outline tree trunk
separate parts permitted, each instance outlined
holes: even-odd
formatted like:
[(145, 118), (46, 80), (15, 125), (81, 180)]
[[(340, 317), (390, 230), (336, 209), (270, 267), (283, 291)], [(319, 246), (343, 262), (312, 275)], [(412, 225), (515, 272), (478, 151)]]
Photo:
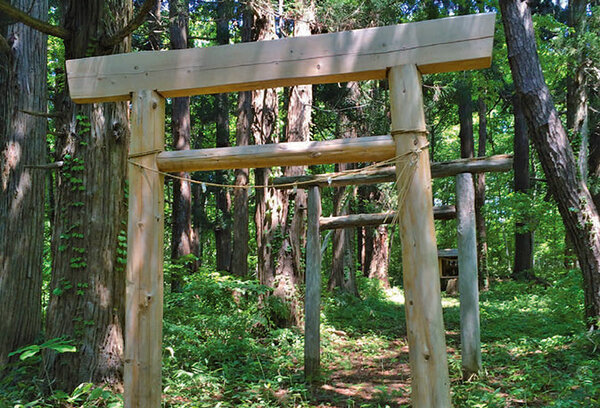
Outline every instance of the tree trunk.
[[(248, 189), (239, 188), (234, 190), (233, 247), (231, 269), (232, 274), (239, 276), (248, 276), (248, 250), (249, 232)], [(252, 91), (246, 91), (238, 93), (238, 99), (236, 135), (236, 144), (239, 146), (244, 146), (249, 144), (252, 124), (253, 120), (252, 103)], [(245, 8), (243, 12), (242, 41), (247, 42), (252, 41), (252, 32), (253, 14), (249, 8)], [(248, 184), (249, 174), (248, 169), (236, 169), (235, 174), (235, 184), (241, 186)]]
[[(530, 187), (529, 160), (529, 144), (528, 131), (519, 95), (513, 96), (514, 118), (514, 157), (513, 161), (514, 173), (514, 189), (516, 193), (528, 194)], [(534, 278), (533, 269), (533, 233), (528, 228), (528, 224), (522, 220), (522, 216), (517, 215), (515, 238), (514, 268), (512, 275), (513, 279), (522, 280), (530, 280)]]
[[(353, 255), (354, 247), (351, 243), (353, 230), (349, 228), (347, 229), (337, 229), (333, 232), (332, 245), (332, 269), (328, 284), (329, 291), (338, 288), (358, 296), (358, 290), (356, 284), (356, 268)], [(339, 113), (339, 127), (338, 131), (343, 139), (359, 137), (359, 124), (355, 123), (348, 111), (344, 110)], [(334, 216), (349, 215), (349, 195), (357, 196), (355, 187), (351, 192), (347, 192), (345, 187), (335, 188), (334, 199)], [(360, 89), (357, 82), (348, 82), (346, 86), (347, 95), (345, 96), (349, 109), (359, 105)], [(355, 164), (351, 163), (341, 163), (336, 166), (338, 171), (345, 171), (355, 168)]]
[[(194, 242), (194, 235), (191, 222), (191, 211), (192, 205), (191, 182), (180, 179), (172, 179), (173, 189), (171, 259), (175, 262), (179, 259), (193, 253)], [(178, 97), (172, 99), (172, 118), (171, 122), (173, 139), (173, 150), (189, 150), (191, 133), (190, 97)], [(188, 0), (183, 0), (169, 1), (169, 14), (171, 23), (170, 30), (171, 49), (187, 49), (188, 25)], [(182, 279), (176, 272), (171, 277), (171, 291), (176, 292), (181, 291)], [(188, 172), (177, 172), (177, 176), (186, 179), (190, 177)], [(193, 268), (193, 264), (188, 264)]]
[[(481, 172), (476, 175), (475, 196), (475, 209), (477, 236), (477, 253), (479, 289), (484, 291), (489, 289), (489, 272), (487, 262), (487, 237), (485, 216), (483, 210), (485, 203), (485, 173)], [(485, 157), (486, 153), (487, 129), (487, 108), (484, 100), (481, 96), (478, 101), (478, 108), (479, 122), (478, 133), (479, 137), (478, 142), (478, 157)]]
[(388, 274), (389, 260), (389, 234), (386, 226), (380, 225), (375, 231), (374, 245), (373, 246), (374, 250), (369, 269), (369, 278), (374, 279), (378, 279), (381, 283), (382, 287), (386, 288), (390, 287)]
[[(285, 190), (281, 192), (282, 198), (282, 219), (281, 229), (283, 241), (279, 250), (276, 277), (277, 283), (275, 287), (274, 295), (281, 297), (290, 307), (290, 319), (289, 323), (297, 325), (301, 322), (301, 306), (299, 296), (297, 292), (297, 285), (304, 282), (304, 272), (302, 266), (302, 251), (306, 235), (304, 219), (306, 214), (307, 200), (307, 193), (303, 188), (295, 191)], [(289, 88), (289, 103), (287, 113), (286, 142), (309, 141), (313, 97), (312, 85), (302, 85)], [(300, 10), (300, 14), (295, 21), (293, 33), (295, 37), (311, 35), (309, 22), (314, 19), (314, 13), (312, 9)], [(284, 167), (283, 176), (297, 176), (305, 173), (305, 166)], [(294, 209), (290, 222), (290, 204), (293, 199)]]
[[(3, 26), (0, 20), (0, 34), (8, 40), (10, 47), (7, 55), (0, 55), (0, 94), (3, 100), (0, 104), (0, 165), (1, 171), (0, 220), (0, 368), (6, 363), (8, 353), (24, 345), (34, 342), (41, 330), (41, 318), (42, 261), (44, 230), (44, 185), (46, 177), (45, 171), (25, 167), (29, 165), (45, 164), (46, 158), (46, 119), (26, 114), (22, 111), (47, 112), (46, 57), (46, 35), (20, 23)], [(48, 8), (47, 1), (12, 0), (12, 5), (29, 13), (33, 17), (43, 20), (47, 19)]]
[[(93, 381), (121, 385), (123, 365), (123, 341), (122, 334), (125, 296), (124, 243), (127, 210), (125, 204), (127, 149), (129, 134), (129, 116), (127, 102), (75, 105), (69, 98), (66, 83), (60, 106), (67, 115), (59, 124), (59, 135), (56, 146), (57, 158), (65, 163), (57, 177), (57, 209), (53, 235), (53, 272), (50, 288), (51, 295), (47, 313), (47, 338), (65, 337), (74, 340), (78, 352), (58, 354), (49, 351), (46, 357), (46, 370), (55, 387), (68, 392), (82, 382)], [(103, 36), (114, 33), (129, 21), (132, 11), (131, 0), (98, 0), (83, 2), (70, 0), (65, 2), (64, 27), (74, 35), (65, 42), (65, 59), (79, 58), (95, 54), (123, 53), (131, 50), (128, 37), (112, 49), (101, 49), (98, 42)]]
[[(231, 197), (228, 189), (222, 188), (217, 188), (215, 194), (217, 213), (215, 225), (216, 267), (218, 271), (224, 271), (229, 272), (231, 267), (232, 247), (231, 218)], [(228, 94), (215, 94), (216, 141), (216, 147), (226, 147), (230, 145), (229, 140), (229, 110), (230, 106)], [(229, 44), (229, 15), (230, 1), (219, 1), (217, 4), (217, 28), (216, 38), (219, 45)], [(219, 184), (228, 184), (227, 179), (227, 171), (215, 171), (215, 181)]]
[(500, 3), (507, 41), (509, 61), (517, 92), (520, 96), (528, 126), (548, 182), (549, 189), (556, 201), (568, 234), (574, 245), (582, 272), (585, 297), (585, 323), (589, 328), (598, 329), (600, 322), (600, 242), (598, 238), (600, 231), (600, 220), (588, 188), (578, 174), (576, 162), (564, 128), (555, 108), (543, 76), (537, 53), (531, 13), (527, 4), (519, 0), (504, 0)]
[[(280, 215), (281, 204), (280, 191), (272, 188), (266, 189), (256, 189), (256, 208), (255, 212), (256, 238), (258, 256), (257, 269), (258, 278), (261, 284), (272, 287), (275, 275), (275, 262), (272, 245), (275, 231), (280, 224), (281, 214)], [(252, 104), (253, 118), (252, 132), (254, 136), (255, 144), (264, 144), (277, 143), (278, 94), (276, 89), (252, 90)], [(255, 36), (257, 41), (276, 39), (274, 14), (272, 9), (254, 8), (255, 4), (250, 2), (255, 16)], [(255, 169), (255, 184), (260, 185), (267, 184), (271, 173), (271, 169), (265, 168)]]

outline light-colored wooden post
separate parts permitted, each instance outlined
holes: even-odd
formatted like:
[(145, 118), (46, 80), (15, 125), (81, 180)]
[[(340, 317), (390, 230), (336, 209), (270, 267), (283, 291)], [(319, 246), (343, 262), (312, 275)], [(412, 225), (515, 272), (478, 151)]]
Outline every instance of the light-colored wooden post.
[(314, 382), (319, 379), (320, 373), (320, 312), (321, 278), (321, 254), (319, 221), (321, 214), (321, 200), (319, 187), (313, 186), (308, 190), (307, 227), (306, 260), (306, 267), (305, 322), (304, 369), (307, 382)]
[[(161, 365), (163, 290), (164, 191), (164, 176), (129, 163), (129, 203), (125, 338), (124, 401), (126, 408), (158, 408), (161, 404)], [(165, 99), (153, 91), (143, 90), (133, 94), (132, 103), (131, 128), (132, 130), (129, 154), (132, 161), (152, 169), (156, 169), (156, 154), (164, 149)]]
[[(388, 74), (390, 93), (392, 132), (395, 138), (397, 155), (402, 155), (414, 149), (423, 147), (400, 215), (400, 226), (402, 246), (403, 274), (410, 364), (412, 377), (412, 403), (414, 408), (443, 408), (451, 406), (450, 389), (441, 301), (436, 242), (432, 205), (431, 177), (427, 142), (420, 74), (415, 65), (404, 65), (391, 68)], [(407, 186), (398, 185), (399, 191)], [(399, 162), (397, 167), (403, 164)]]
[(461, 173), (456, 176), (456, 195), (459, 279), (461, 346), (463, 377), (467, 379), (480, 372), (482, 363), (481, 358), (479, 305), (477, 255), (474, 201), (474, 185), (471, 173)]

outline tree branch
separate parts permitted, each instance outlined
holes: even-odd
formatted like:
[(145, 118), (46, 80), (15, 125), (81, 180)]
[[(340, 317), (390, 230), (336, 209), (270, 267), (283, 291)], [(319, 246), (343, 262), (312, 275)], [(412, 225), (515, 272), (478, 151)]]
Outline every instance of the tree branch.
[(48, 170), (52, 170), (60, 168), (64, 165), (64, 161), (56, 161), (58, 162), (53, 162), (48, 164), (38, 165), (26, 165), (23, 167), (27, 168), (38, 169)]
[(138, 27), (142, 25), (145, 20), (146, 16), (150, 13), (153, 7), (157, 0), (146, 0), (142, 6), (136, 16), (124, 27), (117, 33), (110, 37), (106, 37), (101, 40), (101, 46), (105, 48), (109, 48), (115, 46), (125, 38), (135, 31)]
[(29, 115), (38, 117), (53, 118), (63, 117), (65, 113), (56, 112), (52, 113), (33, 111), (23, 110), (19, 110), (22, 112)]
[(35, 29), (43, 33), (63, 39), (67, 39), (71, 37), (70, 31), (58, 26), (53, 25), (33, 17), (9, 4), (6, 0), (0, 0), (0, 11), (8, 17)]

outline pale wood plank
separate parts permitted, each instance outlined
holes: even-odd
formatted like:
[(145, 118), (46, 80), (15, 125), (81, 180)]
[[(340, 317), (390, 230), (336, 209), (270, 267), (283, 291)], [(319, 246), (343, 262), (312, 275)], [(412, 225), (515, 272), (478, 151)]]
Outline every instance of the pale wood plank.
[(306, 277), (305, 312), (305, 334), (304, 365), (305, 377), (308, 382), (314, 382), (318, 380), (320, 376), (320, 313), (321, 279), (321, 253), (319, 221), (321, 214), (321, 201), (319, 187), (311, 187), (308, 192), (307, 217), (308, 217), (307, 232), (306, 255)]
[(478, 281), (477, 252), (475, 216), (475, 209), (474, 205), (475, 197), (473, 180), (471, 173), (464, 173), (456, 175), (457, 224), (458, 261), (459, 271), (460, 319), (461, 351), (463, 374), (466, 379), (479, 374), (482, 363), (480, 337), (479, 296)]
[[(146, 408), (161, 407), (161, 355), (162, 333), (163, 290), (164, 195), (163, 191), (164, 179), (162, 175), (129, 164), (129, 205), (125, 335), (124, 402), (126, 408)], [(164, 149), (165, 99), (153, 91), (144, 90), (135, 93), (132, 102), (130, 155), (135, 156), (132, 160), (145, 166), (156, 169), (156, 151)]]
[(374, 161), (380, 161), (390, 159), (395, 156), (395, 146), (391, 136), (374, 136), (352, 139), (340, 139), (317, 142), (294, 142), (274, 144), (242, 146), (207, 149), (163, 152), (158, 155), (157, 160), (159, 169), (166, 172), (195, 171), (242, 168), (255, 168), (279, 166), (291, 166), (336, 163)]
[(131, 93), (137, 89), (154, 89), (166, 97), (239, 91), (314, 83), (326, 83), (385, 78), (387, 68), (403, 64), (417, 64), (423, 73), (444, 72), (488, 67), (491, 62), (495, 17), (493, 12), (390, 26), (284, 39), (184, 50), (152, 51), (96, 57), (66, 61), (71, 98), (78, 103), (128, 99)]
[[(451, 407), (450, 390), (441, 302), (439, 275), (436, 241), (433, 216), (431, 182), (428, 149), (422, 149), (400, 216), (400, 228), (402, 248), (403, 273), (409, 352), (412, 380), (412, 403), (414, 408), (442, 408)], [(396, 151), (399, 156), (417, 147), (427, 145), (427, 140), (423, 132), (426, 128), (424, 114), (420, 75), (415, 65), (405, 65), (391, 68), (388, 75), (390, 86), (390, 98), (392, 122), (392, 131), (417, 131), (413, 133), (403, 133), (396, 136)], [(407, 186), (398, 185), (399, 191)]]

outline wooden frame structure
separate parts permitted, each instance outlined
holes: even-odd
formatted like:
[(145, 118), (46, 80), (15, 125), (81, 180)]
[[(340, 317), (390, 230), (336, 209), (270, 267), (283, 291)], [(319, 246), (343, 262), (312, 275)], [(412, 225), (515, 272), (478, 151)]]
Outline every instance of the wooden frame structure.
[[(242, 165), (240, 158), (223, 149), (211, 149), (212, 159), (207, 158), (207, 151), (164, 152), (164, 99), (168, 97), (238, 91), (305, 84), (389, 78), (393, 136), (380, 146), (373, 140), (357, 157), (347, 153), (345, 143), (339, 142), (341, 154), (330, 156), (326, 153), (328, 142), (312, 142), (293, 164), (300, 165), (331, 162), (375, 161), (404, 154), (418, 147), (426, 146), (425, 127), (420, 74), (486, 68), (491, 62), (495, 14), (487, 13), (391, 26), (296, 38), (195, 49), (113, 55), (66, 61), (71, 98), (78, 103), (111, 102), (131, 99), (132, 110), (130, 158), (135, 164), (129, 164), (129, 203), (125, 341), (125, 407), (159, 408), (161, 396), (161, 356), (163, 281), (163, 176), (151, 170), (180, 171), (201, 168), (205, 170), (233, 168), (290, 165), (289, 157), (269, 151), (273, 146), (253, 146), (254, 154), (266, 152), (264, 162), (249, 160)], [(412, 400), (415, 407), (451, 407), (450, 393), (437, 266), (437, 251), (433, 226), (432, 196), (428, 153), (425, 148), (420, 154), (404, 208), (400, 216), (403, 247), (404, 279), (410, 362), (412, 374)], [(315, 202), (315, 189), (310, 189), (311, 203)], [(307, 313), (319, 313), (312, 308)]]

